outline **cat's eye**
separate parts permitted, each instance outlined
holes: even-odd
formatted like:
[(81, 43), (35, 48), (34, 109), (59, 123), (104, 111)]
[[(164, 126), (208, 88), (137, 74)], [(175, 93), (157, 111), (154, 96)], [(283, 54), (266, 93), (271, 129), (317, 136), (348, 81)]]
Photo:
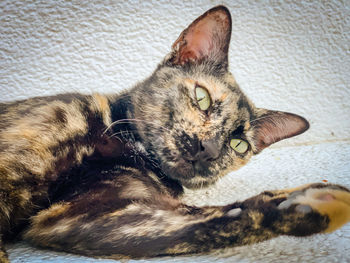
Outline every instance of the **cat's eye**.
[(200, 109), (203, 111), (204, 111), (208, 110), (211, 104), (211, 100), (208, 91), (204, 88), (197, 86), (195, 89), (195, 91), (196, 99)]
[(247, 151), (249, 147), (248, 143), (246, 141), (239, 139), (233, 138), (235, 139), (231, 139), (230, 144), (231, 148), (235, 150), (237, 152), (242, 154), (246, 152), (247, 152)]

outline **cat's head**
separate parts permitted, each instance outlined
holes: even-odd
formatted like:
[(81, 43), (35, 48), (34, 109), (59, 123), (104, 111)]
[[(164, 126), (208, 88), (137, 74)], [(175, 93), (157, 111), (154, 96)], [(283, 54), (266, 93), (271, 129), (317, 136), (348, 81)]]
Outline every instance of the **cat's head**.
[(132, 97), (134, 107), (132, 117), (138, 119), (136, 126), (147, 150), (152, 152), (159, 161), (164, 172), (170, 177), (179, 181), (186, 187), (194, 188), (213, 183), (220, 177), (243, 166), (251, 157), (273, 143), (299, 134), (308, 129), (309, 125), (305, 119), (294, 114), (256, 108), (241, 91), (228, 69), (228, 52), (231, 33), (231, 17), (229, 11), (224, 6), (218, 6), (208, 11), (194, 21), (188, 28), (183, 31), (172, 47), (172, 51), (158, 67), (151, 77), (139, 85), (133, 90)]

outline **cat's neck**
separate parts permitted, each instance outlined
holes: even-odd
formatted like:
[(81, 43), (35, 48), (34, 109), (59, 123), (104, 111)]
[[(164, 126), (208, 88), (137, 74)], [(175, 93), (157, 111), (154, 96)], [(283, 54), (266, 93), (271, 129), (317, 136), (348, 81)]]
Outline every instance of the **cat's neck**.
[(131, 99), (131, 95), (128, 93), (124, 93), (114, 99), (111, 103), (111, 115), (112, 121), (111, 130), (109, 134), (114, 136), (118, 142), (122, 143), (122, 149), (119, 156), (117, 157), (118, 161), (117, 162), (125, 165), (134, 167), (139, 169), (151, 171), (157, 175), (158, 177), (174, 196), (176, 196), (183, 193), (183, 188), (179, 182), (172, 179), (163, 172), (159, 161), (155, 156), (150, 149), (146, 149), (138, 132), (134, 119), (133, 105)]

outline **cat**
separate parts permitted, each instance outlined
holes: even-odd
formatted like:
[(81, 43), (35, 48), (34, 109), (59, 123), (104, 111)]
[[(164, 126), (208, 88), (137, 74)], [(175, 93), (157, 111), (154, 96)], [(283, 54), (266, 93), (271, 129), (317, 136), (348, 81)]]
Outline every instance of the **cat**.
[(305, 236), (313, 234), (333, 231), (350, 221), (350, 190), (340, 185), (317, 183), (284, 190), (267, 191), (246, 200), (223, 206), (198, 207), (186, 205), (179, 200), (184, 188), (198, 188), (211, 185), (224, 175), (245, 165), (251, 157), (277, 141), (301, 134), (309, 128), (309, 124), (303, 117), (290, 113), (257, 108), (242, 92), (228, 69), (228, 53), (231, 34), (231, 18), (228, 8), (218, 5), (200, 16), (186, 28), (172, 46), (172, 50), (158, 66), (151, 76), (131, 89), (118, 94), (104, 95), (100, 94), (84, 95), (76, 93), (36, 98), (0, 104), (0, 225), (1, 243), (0, 262), (9, 262), (3, 243), (20, 233), (31, 245), (95, 257), (120, 258), (136, 258), (199, 253), (208, 253), (214, 249), (252, 244), (281, 235)]

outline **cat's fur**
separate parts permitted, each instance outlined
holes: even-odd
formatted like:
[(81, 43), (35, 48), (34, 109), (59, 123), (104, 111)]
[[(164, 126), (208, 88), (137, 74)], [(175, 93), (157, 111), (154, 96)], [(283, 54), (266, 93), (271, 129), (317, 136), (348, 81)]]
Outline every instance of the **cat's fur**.
[[(115, 258), (124, 257), (142, 257), (207, 252), (213, 249), (254, 243), (283, 234), (301, 236), (334, 230), (350, 220), (350, 192), (345, 187), (326, 184), (314, 184), (294, 189), (278, 191), (268, 191), (242, 202), (237, 202), (226, 206), (202, 207), (187, 206), (178, 200), (184, 187), (194, 188), (212, 184), (223, 175), (244, 165), (250, 158), (274, 142), (302, 133), (308, 128), (308, 122), (303, 118), (294, 114), (256, 108), (244, 95), (228, 70), (228, 50), (231, 32), (231, 18), (228, 10), (221, 5), (208, 11), (193, 22), (180, 36), (174, 44), (171, 52), (148, 79), (122, 94), (112, 95), (92, 95), (70, 94), (36, 98), (0, 105), (0, 223), (2, 240), (6, 240), (27, 226), (23, 237), (34, 245), (80, 254)], [(205, 88), (210, 95), (211, 106), (204, 111), (199, 108), (195, 95), (195, 87)], [(247, 153), (239, 153), (230, 147), (231, 138), (238, 138), (250, 143)], [(6, 253), (2, 246), (0, 261), (7, 262)]]

